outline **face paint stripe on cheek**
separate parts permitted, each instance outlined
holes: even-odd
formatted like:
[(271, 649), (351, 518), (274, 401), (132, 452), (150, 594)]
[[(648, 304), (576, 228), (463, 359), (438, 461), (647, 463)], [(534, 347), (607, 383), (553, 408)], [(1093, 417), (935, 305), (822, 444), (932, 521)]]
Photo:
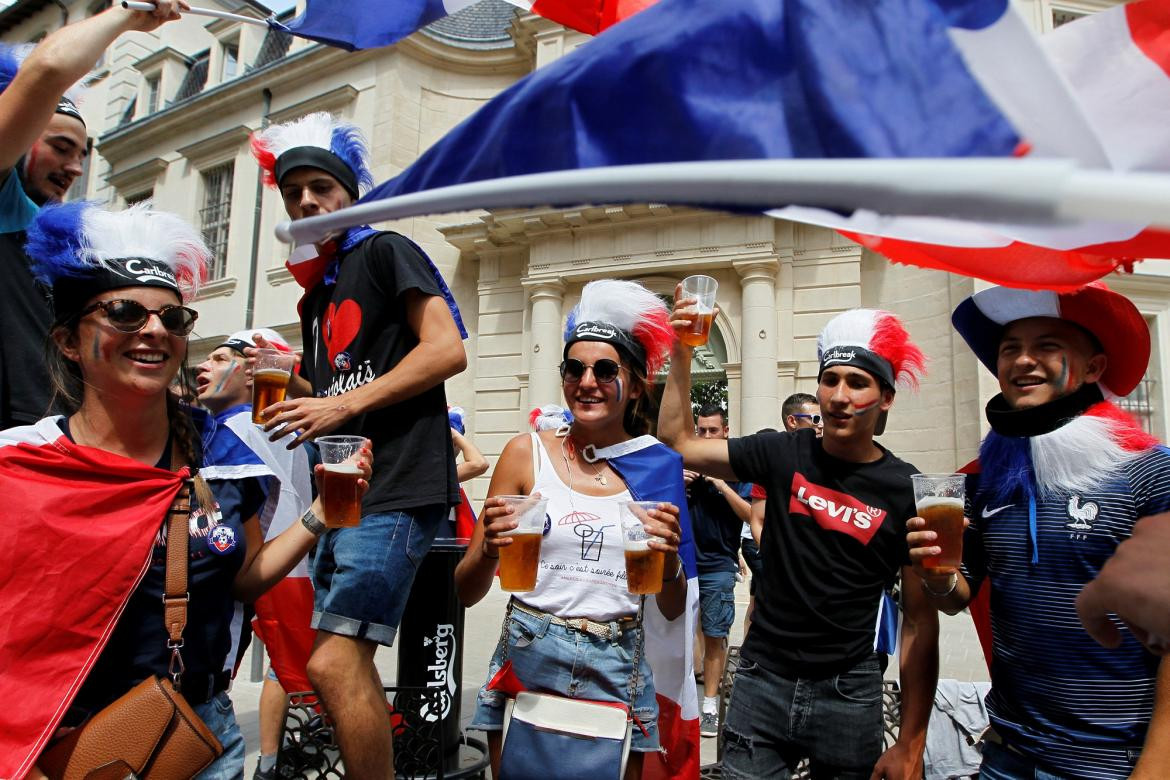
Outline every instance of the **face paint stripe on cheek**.
[(1061, 369), (1059, 377), (1057, 379), (1057, 385), (1060, 390), (1065, 391), (1069, 390), (1069, 382), (1070, 378), (1069, 373), (1069, 369), (1067, 357), (1062, 355), (1061, 358)]
[(96, 361), (101, 359), (100, 344), (100, 340), (99, 336), (95, 333), (92, 343), (92, 358)]
[(620, 403), (623, 398), (623, 387), (621, 378), (619, 376), (615, 381), (617, 401)]
[(853, 416), (860, 416), (865, 414), (871, 411), (877, 407), (880, 402), (876, 401), (864, 407), (855, 407), (853, 414)]

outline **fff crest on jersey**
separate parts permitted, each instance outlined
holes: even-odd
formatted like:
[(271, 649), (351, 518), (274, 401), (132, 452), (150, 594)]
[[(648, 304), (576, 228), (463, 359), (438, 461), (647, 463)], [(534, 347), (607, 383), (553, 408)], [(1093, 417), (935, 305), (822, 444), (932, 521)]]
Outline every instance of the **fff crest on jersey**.
[(211, 552), (220, 555), (226, 555), (230, 553), (237, 547), (238, 541), (235, 532), (231, 526), (225, 525), (217, 525), (211, 531), (208, 536), (208, 547)]

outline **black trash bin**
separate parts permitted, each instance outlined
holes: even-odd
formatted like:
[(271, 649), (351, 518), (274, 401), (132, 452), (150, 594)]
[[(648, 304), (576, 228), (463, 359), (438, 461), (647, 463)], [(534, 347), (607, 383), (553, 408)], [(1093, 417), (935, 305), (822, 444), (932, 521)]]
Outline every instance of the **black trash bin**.
[(440, 689), (442, 710), (419, 713), (430, 722), (442, 719), (443, 744), (445, 751), (444, 770), (456, 769), (459, 763), (464, 610), (457, 597), (454, 585), (454, 571), (466, 550), (467, 539), (437, 538), (418, 569), (402, 619), (398, 636), (398, 686), (416, 686)]

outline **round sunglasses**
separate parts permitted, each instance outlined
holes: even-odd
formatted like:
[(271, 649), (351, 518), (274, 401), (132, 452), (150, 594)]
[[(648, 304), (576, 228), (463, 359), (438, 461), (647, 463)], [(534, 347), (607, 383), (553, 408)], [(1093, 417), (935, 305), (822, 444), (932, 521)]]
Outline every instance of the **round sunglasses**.
[(110, 325), (121, 333), (136, 333), (144, 327), (152, 314), (157, 315), (165, 329), (173, 335), (185, 337), (191, 333), (199, 313), (187, 307), (176, 305), (167, 305), (157, 309), (149, 309), (137, 301), (126, 299), (116, 299), (94, 303), (82, 310), (78, 316), (83, 317), (99, 309), (103, 310)]
[(619, 362), (609, 359), (600, 359), (590, 366), (577, 359), (567, 358), (560, 365), (560, 376), (564, 382), (575, 383), (580, 382), (588, 368), (592, 370), (595, 381), (606, 384), (614, 382), (618, 377), (622, 367)]

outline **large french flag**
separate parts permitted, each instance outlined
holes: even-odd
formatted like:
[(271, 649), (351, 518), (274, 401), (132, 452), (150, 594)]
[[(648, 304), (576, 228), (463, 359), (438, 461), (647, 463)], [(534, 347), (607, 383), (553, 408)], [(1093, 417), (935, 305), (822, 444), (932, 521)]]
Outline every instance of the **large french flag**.
[[(146, 571), (155, 539), (188, 471), (168, 472), (102, 450), (76, 445), (63, 434), (58, 416), (0, 432), (0, 552), (0, 699), (8, 704), (0, 709), (0, 778), (24, 778), (54, 731), (105, 646), (133, 591)], [(232, 436), (205, 438), (207, 463), (201, 471), (207, 479), (273, 476)]]
[[(286, 577), (255, 602), (252, 627), (264, 643), (272, 666), (283, 688), (290, 692), (312, 690), (305, 670), (317, 633), (311, 626), (314, 594), (306, 559), (302, 559)], [(224, 425), (258, 457), (279, 481), (275, 494), (268, 495), (272, 510), (262, 514), (261, 520), (265, 541), (274, 538), (300, 519), (313, 502), (312, 475), (308, 457), (303, 446), (290, 451), (286, 447), (287, 441), (270, 442), (266, 433), (252, 423), (250, 407), (225, 419)]]
[[(1097, 170), (1170, 172), (1170, 137), (1164, 131), (1170, 108), (1170, 0), (1147, 0), (1121, 5), (1065, 25), (1037, 40), (1005, 0), (989, 0), (978, 5), (978, 13), (954, 17), (953, 37), (973, 73), (1027, 141), (1029, 157), (1060, 157)], [(1144, 257), (1170, 257), (1170, 233), (1133, 223), (1084, 222), (1061, 226), (991, 225), (952, 220), (855, 213), (848, 217), (814, 209), (788, 208), (772, 212), (775, 216), (832, 227), (895, 261), (970, 275), (1013, 286), (1071, 290)]]
[(642, 780), (698, 779), (700, 764), (699, 707), (693, 667), (693, 645), (698, 616), (698, 577), (683, 480), (681, 456), (651, 436), (643, 436), (597, 451), (597, 457), (606, 459), (623, 479), (635, 500), (671, 502), (680, 508), (681, 541), (678, 548), (688, 583), (687, 608), (682, 616), (670, 622), (663, 616), (654, 599), (648, 599), (643, 618), (646, 632), (645, 651), (653, 673), (659, 713), (658, 725), (662, 751), (645, 758)]
[(654, 4), (658, 0), (507, 0), (512, 4), (576, 30), (591, 34), (596, 34), (632, 15)]

